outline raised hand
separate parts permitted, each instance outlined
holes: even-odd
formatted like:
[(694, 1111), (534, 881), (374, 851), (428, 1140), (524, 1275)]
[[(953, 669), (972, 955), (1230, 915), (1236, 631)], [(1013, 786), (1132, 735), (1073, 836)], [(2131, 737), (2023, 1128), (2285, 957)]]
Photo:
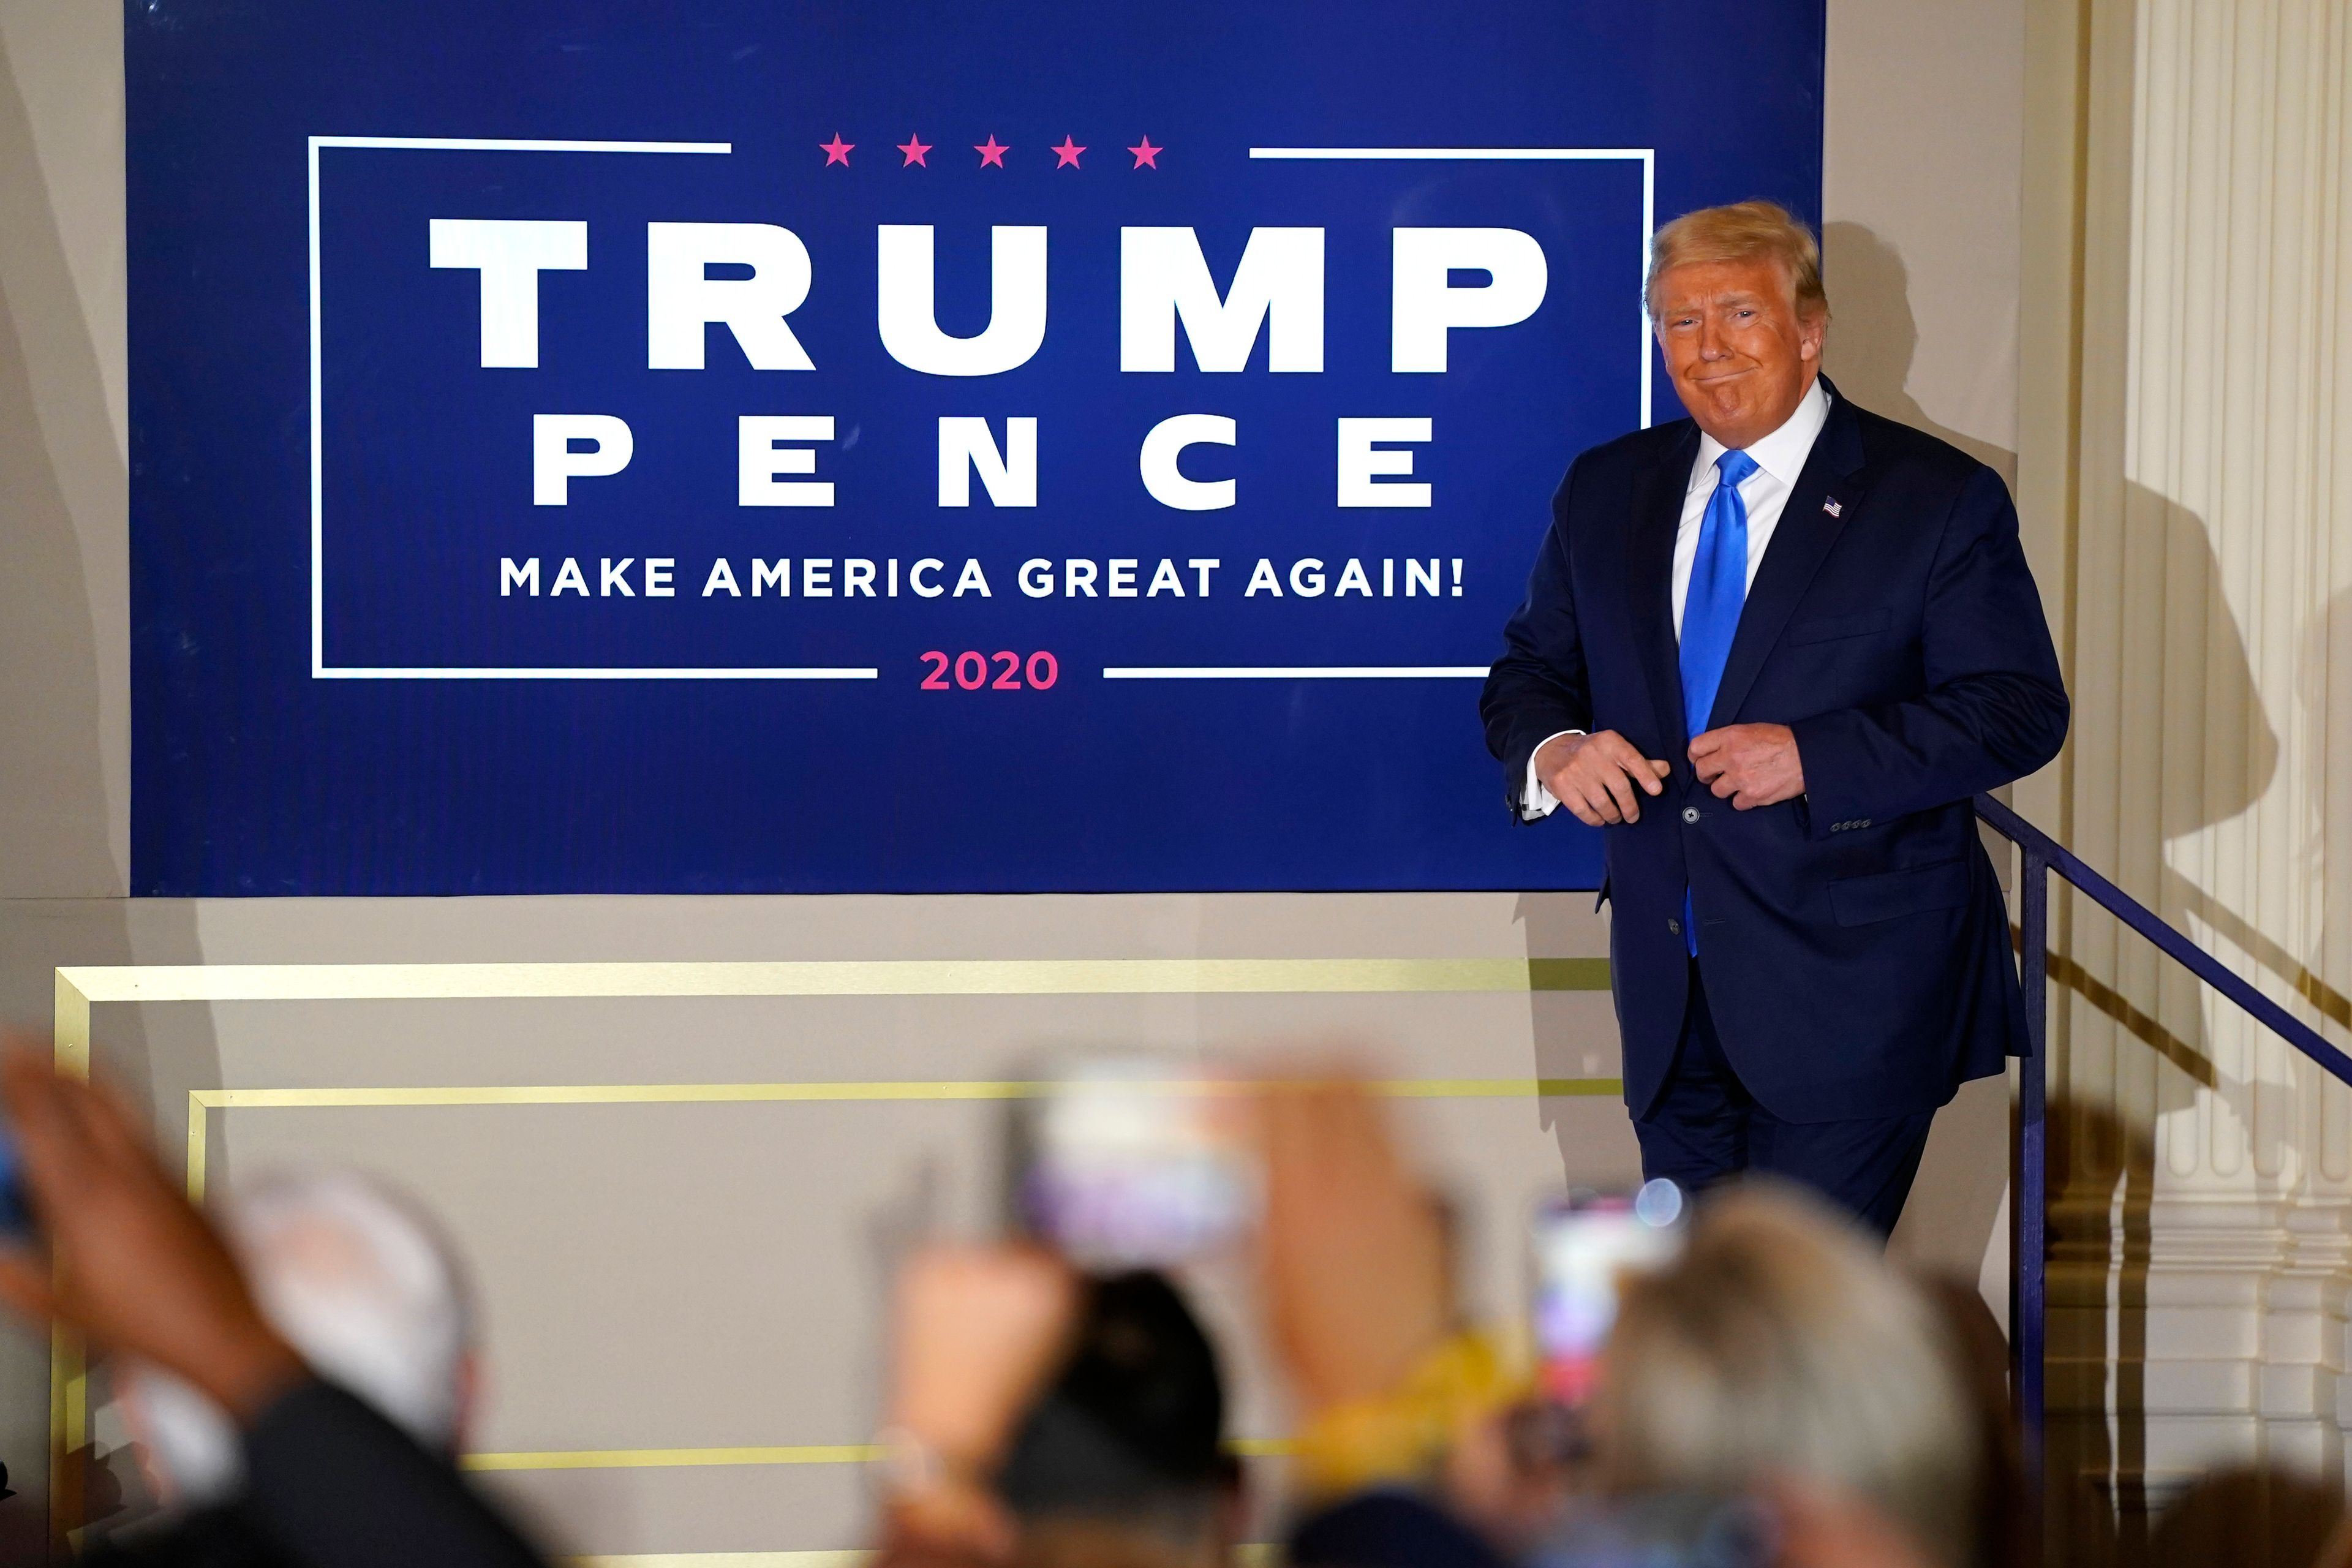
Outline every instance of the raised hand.
[(1262, 1263), (1272, 1333), (1309, 1412), (1386, 1391), (1445, 1337), (1450, 1329), (1444, 1235), (1432, 1194), (1411, 1173), (1377, 1104), (1362, 1082), (1335, 1079), (1308, 1083), (1270, 1083), (1260, 1100), (1267, 1186)]
[(0, 1100), (19, 1145), (31, 1207), (48, 1254), (46, 1261), (27, 1246), (0, 1250), (0, 1300), (30, 1318), (63, 1320), (106, 1346), (130, 1352), (183, 1376), (245, 1423), (306, 1373), (300, 1361), (262, 1318), (236, 1262), (205, 1217), (173, 1184), (123, 1103), (111, 1092), (58, 1075), (43, 1050), (16, 1048), (0, 1067)]

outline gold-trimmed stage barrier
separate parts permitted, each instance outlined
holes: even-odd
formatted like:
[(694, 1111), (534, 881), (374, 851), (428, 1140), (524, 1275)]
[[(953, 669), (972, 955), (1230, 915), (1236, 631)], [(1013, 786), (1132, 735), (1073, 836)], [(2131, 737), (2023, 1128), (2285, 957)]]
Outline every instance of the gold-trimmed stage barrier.
[[(577, 1556), (555, 1559), (561, 1568), (864, 1568), (877, 1554), (868, 1549), (770, 1552), (632, 1554)], [(1234, 1550), (1236, 1568), (1276, 1568), (1282, 1557), (1279, 1542), (1244, 1543)]]
[(1415, 993), (1591, 991), (1608, 989), (1606, 958), (1128, 958), (1124, 959), (479, 963), (69, 966), (58, 969), (58, 1026), (61, 1046), (69, 1035), (87, 1047), (89, 1005), (102, 1002), (881, 995)]
[[(1512, 994), (1606, 991), (1609, 961), (1595, 958), (1129, 958), (1124, 959), (472, 963), (61, 966), (56, 971), (55, 1052), (61, 1071), (87, 1076), (96, 1003), (974, 995), (1375, 994)], [(1036, 1082), (907, 1080), (875, 1082), (227, 1089), (190, 1090), (187, 1177), (192, 1196), (204, 1194), (212, 1110), (508, 1105), (1011, 1100), (1038, 1093)], [(500, 1470), (861, 1462), (872, 1457), (865, 1444), (744, 1448), (554, 1451), (468, 1456), (468, 1468)], [(60, 1327), (52, 1332), (50, 1498), (53, 1528), (61, 1538), (80, 1527), (78, 1457), (89, 1443), (87, 1363), (79, 1337)], [(1622, 1092), (1617, 1079), (1383, 1079), (1374, 1088), (1393, 1098), (1462, 1099), (1612, 1096)], [(576, 1562), (799, 1563), (857, 1553), (757, 1553), (580, 1560)], [(1162, 1090), (1196, 1092), (1202, 1084), (1171, 1080)]]
[(877, 1555), (870, 1550), (838, 1549), (784, 1552), (711, 1552), (596, 1555), (576, 1556), (554, 1559), (560, 1568), (861, 1568)]
[[(858, 1464), (880, 1461), (886, 1450), (876, 1444), (851, 1445), (472, 1453), (460, 1458), (461, 1468), (477, 1471), (495, 1471)], [(1230, 1452), (1244, 1458), (1284, 1458), (1296, 1450), (1290, 1438), (1236, 1438), (1223, 1445)]]
[[(1033, 1099), (1052, 1088), (1046, 1080), (908, 1080), (856, 1081), (819, 1080), (779, 1083), (405, 1087), (402, 1088), (200, 1089), (188, 1091), (186, 1185), (190, 1197), (200, 1204), (206, 1196), (210, 1111), (232, 1109), (336, 1109), (547, 1105), (999, 1100)], [(1504, 1099), (1614, 1096), (1622, 1092), (1621, 1079), (1448, 1079), (1374, 1080), (1370, 1086), (1378, 1094), (1401, 1099)], [(1236, 1087), (1231, 1080), (1169, 1080), (1122, 1084), (1130, 1092), (1176, 1094), (1230, 1092)]]

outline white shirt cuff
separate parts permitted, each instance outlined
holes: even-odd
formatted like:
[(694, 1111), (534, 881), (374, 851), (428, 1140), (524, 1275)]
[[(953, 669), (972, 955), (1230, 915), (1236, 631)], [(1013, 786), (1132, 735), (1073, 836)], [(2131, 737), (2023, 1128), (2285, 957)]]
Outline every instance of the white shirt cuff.
[(1587, 733), (1580, 730), (1565, 730), (1546, 737), (1530, 754), (1521, 801), (1521, 820), (1532, 822), (1549, 816), (1560, 804), (1538, 776), (1535, 758), (1551, 740)]

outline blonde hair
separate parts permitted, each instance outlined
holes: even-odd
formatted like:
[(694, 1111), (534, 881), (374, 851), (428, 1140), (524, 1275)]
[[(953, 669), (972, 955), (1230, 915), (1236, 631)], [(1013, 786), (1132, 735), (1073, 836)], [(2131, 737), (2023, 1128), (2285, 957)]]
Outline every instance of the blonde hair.
[(1956, 1565), (1971, 1560), (1984, 1490), (1979, 1426), (1956, 1355), (1934, 1304), (1844, 1219), (1798, 1190), (1754, 1185), (1724, 1195), (1702, 1209), (1685, 1255), (1662, 1271), (1626, 1281), (1596, 1412), (1605, 1472), (1617, 1490), (1744, 1492), (1777, 1475), (1823, 1484), (1872, 1503), (1935, 1561)]
[(1799, 317), (1827, 316), (1828, 305), (1821, 274), (1819, 247), (1811, 231), (1782, 206), (1770, 201), (1755, 200), (1691, 211), (1671, 222), (1654, 235), (1644, 298), (1654, 321), (1659, 311), (1659, 285), (1665, 271), (1682, 265), (1768, 258), (1780, 265)]

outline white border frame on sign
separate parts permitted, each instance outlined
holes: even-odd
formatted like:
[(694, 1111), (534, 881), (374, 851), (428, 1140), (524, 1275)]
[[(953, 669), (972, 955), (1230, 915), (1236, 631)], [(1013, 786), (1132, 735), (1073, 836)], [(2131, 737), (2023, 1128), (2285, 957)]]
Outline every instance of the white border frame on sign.
[[(329, 667), (323, 658), (323, 439), (320, 228), (320, 151), (327, 148), (730, 155), (732, 142), (542, 140), (373, 136), (313, 136), (308, 139), (308, 204), (310, 486), (310, 676), (320, 679), (775, 680), (879, 679), (878, 668), (566, 667)], [(1654, 220), (1654, 148), (1292, 148), (1252, 147), (1251, 160), (1639, 161), (1643, 174), (1640, 265), (1645, 276)], [(1486, 666), (1108, 667), (1102, 677), (1112, 679), (1485, 679)], [(1640, 426), (1652, 425), (1653, 366), (1645, 307), (1636, 313), (1640, 337)]]

